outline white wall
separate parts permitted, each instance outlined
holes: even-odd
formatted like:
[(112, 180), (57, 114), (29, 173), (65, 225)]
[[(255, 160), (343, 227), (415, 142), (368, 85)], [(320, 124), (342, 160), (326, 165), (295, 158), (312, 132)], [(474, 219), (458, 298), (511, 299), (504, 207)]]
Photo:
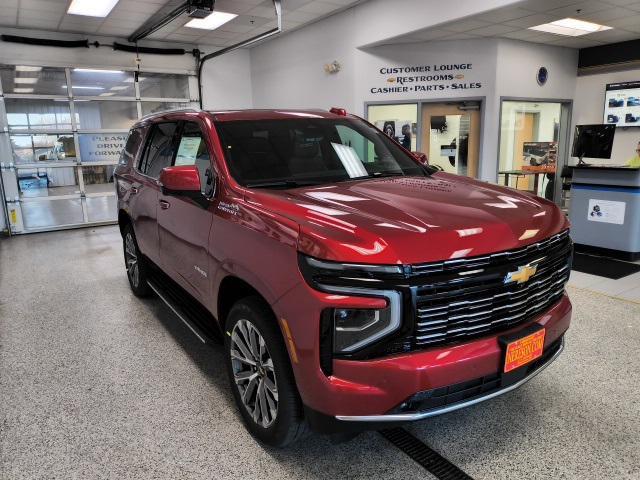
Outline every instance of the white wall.
[[(603, 123), (603, 117), (605, 90), (606, 84), (611, 83), (640, 80), (640, 69), (591, 75), (578, 77), (575, 96), (573, 120), (573, 125), (588, 124), (598, 124)], [(600, 164), (623, 164), (635, 154), (635, 149), (640, 139), (640, 128), (617, 128), (611, 160), (587, 159), (587, 163)], [(571, 159), (574, 164), (576, 159)]]
[[(342, 106), (353, 112), (354, 106), (355, 44), (354, 40), (355, 24), (354, 8), (344, 12), (267, 42), (251, 49), (251, 64), (254, 107), (259, 108), (329, 108), (333, 106)], [(343, 69), (337, 74), (333, 75), (325, 73), (324, 65), (338, 60)]]
[(246, 109), (253, 107), (250, 54), (249, 50), (241, 49), (208, 61), (204, 64), (202, 76), (203, 109), (211, 110)]

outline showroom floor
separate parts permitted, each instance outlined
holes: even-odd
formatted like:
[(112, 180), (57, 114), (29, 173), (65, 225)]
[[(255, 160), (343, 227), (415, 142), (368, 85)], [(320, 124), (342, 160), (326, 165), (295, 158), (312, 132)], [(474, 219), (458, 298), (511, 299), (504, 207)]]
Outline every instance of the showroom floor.
[[(158, 299), (139, 300), (130, 293), (123, 267), (120, 239), (117, 226), (20, 236), (0, 242), (0, 478), (198, 478), (351, 478), (435, 478), (376, 433), (365, 433), (348, 443), (332, 444), (327, 438), (313, 437), (288, 450), (276, 451), (260, 447), (245, 431), (236, 414), (223, 370), (221, 348), (202, 345)], [(574, 322), (567, 336), (567, 349), (553, 365), (521, 389), (490, 402), (407, 427), (409, 431), (476, 479), (517, 478), (640, 478), (640, 355), (640, 276), (626, 277), (624, 286), (602, 278), (581, 274), (573, 276), (570, 294), (574, 303)]]

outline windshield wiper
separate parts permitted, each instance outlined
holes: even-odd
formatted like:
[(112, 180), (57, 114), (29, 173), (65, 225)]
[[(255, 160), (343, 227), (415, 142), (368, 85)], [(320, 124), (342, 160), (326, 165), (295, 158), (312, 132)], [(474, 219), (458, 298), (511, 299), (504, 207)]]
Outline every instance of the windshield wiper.
[(299, 187), (308, 186), (318, 185), (320, 182), (308, 181), (302, 181), (284, 180), (279, 181), (255, 182), (248, 182), (245, 186), (249, 188), (295, 188)]

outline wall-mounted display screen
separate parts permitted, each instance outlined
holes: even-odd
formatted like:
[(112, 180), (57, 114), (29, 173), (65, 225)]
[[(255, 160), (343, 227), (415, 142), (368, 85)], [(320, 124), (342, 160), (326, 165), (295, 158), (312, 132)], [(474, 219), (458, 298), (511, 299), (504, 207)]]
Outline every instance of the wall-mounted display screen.
[(640, 81), (630, 82), (607, 84), (606, 89), (604, 115), (604, 123), (611, 124), (622, 127), (640, 127)]

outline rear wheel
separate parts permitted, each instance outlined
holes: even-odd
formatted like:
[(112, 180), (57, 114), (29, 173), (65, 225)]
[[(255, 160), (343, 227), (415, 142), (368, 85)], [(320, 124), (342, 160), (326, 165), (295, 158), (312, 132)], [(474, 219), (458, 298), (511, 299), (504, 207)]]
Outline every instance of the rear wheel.
[(125, 226), (123, 234), (123, 244), (125, 264), (127, 275), (131, 289), (136, 296), (145, 297), (150, 295), (151, 290), (147, 282), (147, 268), (144, 259), (139, 250), (132, 225), (129, 224)]
[(269, 308), (259, 298), (251, 297), (241, 300), (232, 307), (227, 319), (226, 326), (225, 345), (227, 368), (235, 400), (246, 427), (253, 436), (262, 442), (272, 446), (283, 447), (296, 441), (306, 433), (306, 422), (304, 421), (302, 404), (298, 394), (286, 349), (275, 319)]

